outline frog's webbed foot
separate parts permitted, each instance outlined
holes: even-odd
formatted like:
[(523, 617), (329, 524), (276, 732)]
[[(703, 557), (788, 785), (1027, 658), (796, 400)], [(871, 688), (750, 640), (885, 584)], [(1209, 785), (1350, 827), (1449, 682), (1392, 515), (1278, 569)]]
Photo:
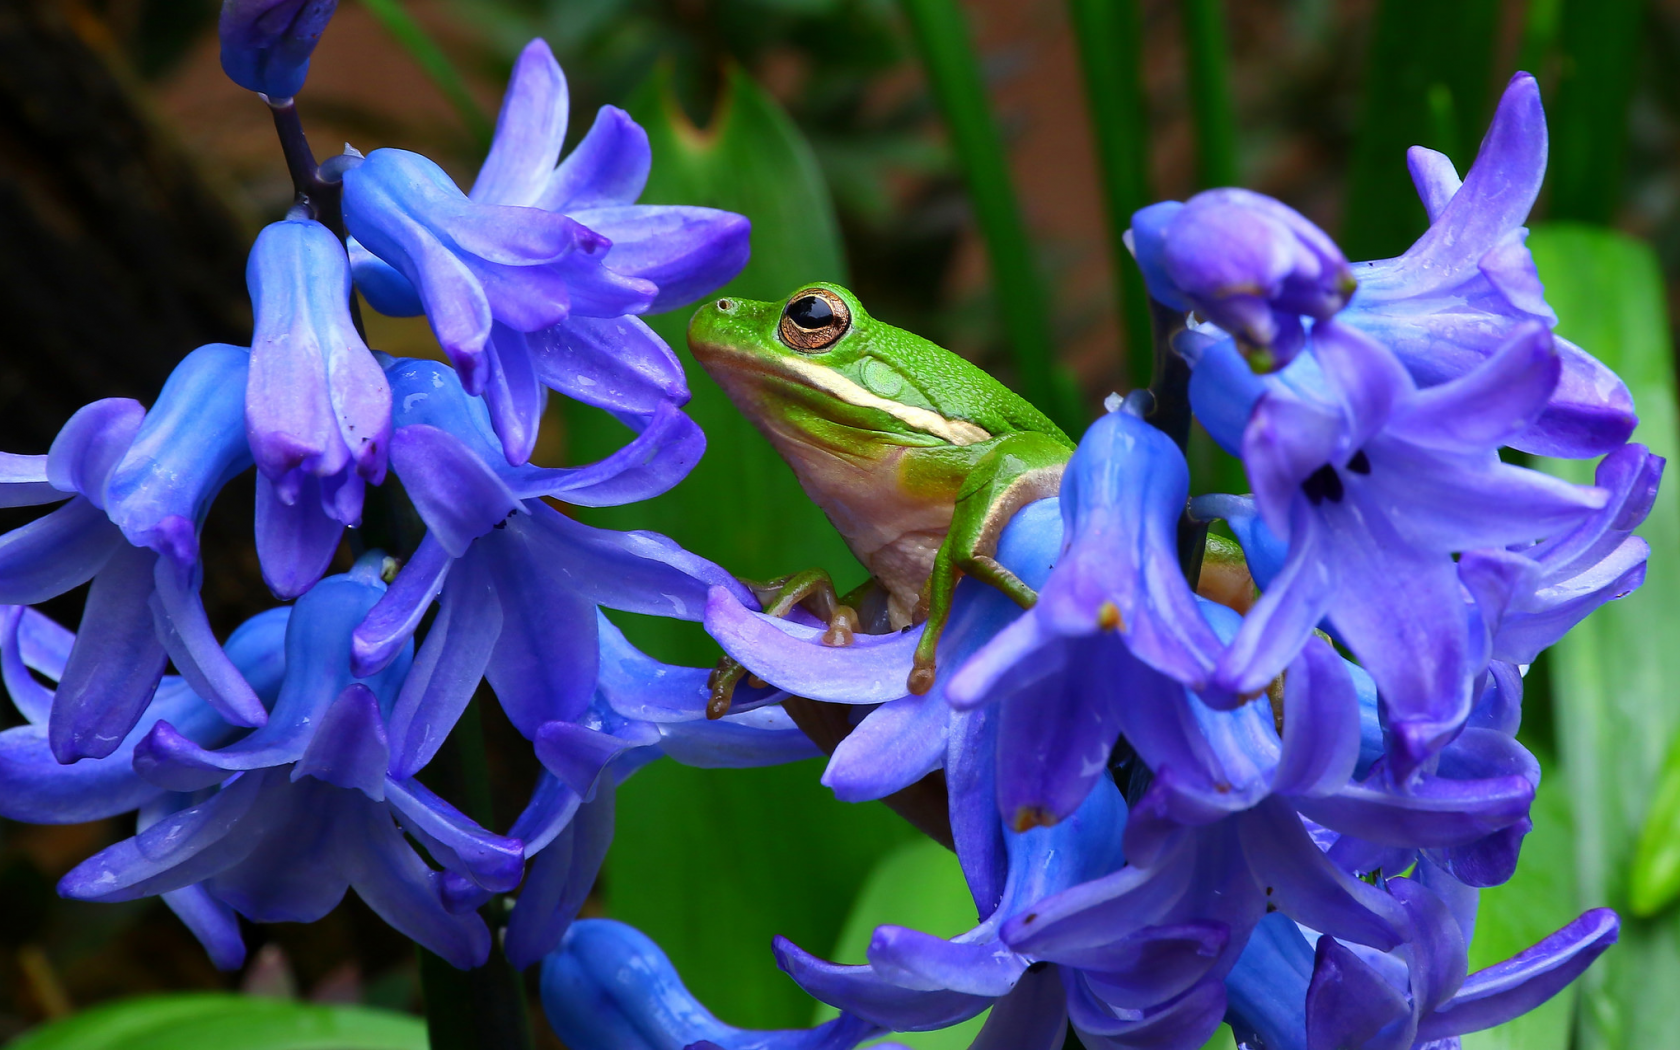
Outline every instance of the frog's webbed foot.
[(746, 668), (736, 660), (727, 656), (721, 659), (708, 677), (709, 696), (705, 716), (710, 720), (717, 720), (727, 715), (731, 707), (734, 690), (746, 673)]
[[(853, 607), (840, 601), (828, 572), (821, 569), (812, 569), (764, 583), (744, 581), (759, 599), (765, 614), (784, 618), (797, 607), (803, 607), (827, 623), (822, 638), (823, 645), (839, 647), (851, 645), (860, 628), (859, 616)], [(708, 719), (716, 720), (725, 716), (731, 708), (734, 690), (744, 677), (754, 686), (763, 686), (763, 681), (747, 675), (747, 669), (735, 659), (725, 656), (709, 677)]]

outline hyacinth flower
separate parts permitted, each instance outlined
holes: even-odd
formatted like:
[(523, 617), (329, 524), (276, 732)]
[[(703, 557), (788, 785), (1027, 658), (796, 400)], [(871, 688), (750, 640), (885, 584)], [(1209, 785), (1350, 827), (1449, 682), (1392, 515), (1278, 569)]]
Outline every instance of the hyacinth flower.
[[(1465, 375), (1494, 354), (1519, 326), (1530, 323), (1557, 324), (1525, 242), (1524, 222), (1541, 188), (1547, 159), (1547, 130), (1536, 78), (1519, 72), (1507, 86), (1477, 157), (1462, 184), (1448, 157), (1423, 147), (1412, 147), (1407, 161), (1432, 225), (1400, 258), (1354, 265), (1360, 288), (1339, 320), (1385, 344), (1399, 357), (1419, 386), (1428, 387)], [(1508, 442), (1515, 448), (1538, 454), (1589, 458), (1609, 452), (1627, 440), (1637, 421), (1631, 396), (1620, 377), (1584, 350), (1559, 338), (1560, 377), (1543, 410)]]
[(947, 1027), (992, 1008), (977, 1045), (1046, 1049), (1059, 1046), (1070, 1020), (1086, 1046), (1201, 1046), (1222, 1018), (1224, 996), (1215, 967), (1230, 939), (1230, 930), (1216, 921), (1174, 921), (1172, 905), (1185, 894), (1180, 871), (1164, 879), (1144, 878), (1148, 888), (1134, 895), (1127, 919), (1129, 928), (1098, 949), (1025, 953), (1015, 951), (1003, 931), (1022, 920), (1035, 920), (1039, 902), (1111, 876), (1121, 868), (1126, 806), (1112, 780), (1096, 787), (1076, 814), (1055, 827), (1008, 834), (1008, 876), (998, 905), (976, 929), (948, 941), (903, 927), (880, 926), (871, 939), (868, 964), (848, 966), (822, 962), (781, 937), (776, 940), (778, 963), (810, 994), (864, 1020), (894, 1031), (920, 1031)]
[(326, 578), (296, 603), (280, 643), (284, 670), (267, 726), (226, 744), (160, 716), (133, 747), (132, 774), (163, 792), (141, 807), (138, 833), (84, 861), (63, 878), (58, 890), (73, 899), (113, 902), (197, 888), (219, 907), (258, 921), (314, 921), (333, 909), (350, 886), (388, 923), (459, 967), (479, 966), (489, 953), (489, 931), (479, 916), (448, 911), (440, 891), (442, 879), (403, 837), (412, 836), (443, 869), (495, 891), (511, 890), (522, 873), (522, 843), (484, 831), (415, 780), (390, 774), (387, 717), (410, 664), (406, 656), (372, 678), (353, 679), (349, 666), (350, 631), (386, 589), (379, 577), (382, 555), (363, 557), (349, 574)]
[(715, 290), (739, 272), (747, 259), (749, 223), (737, 214), (699, 207), (636, 205), (652, 163), (646, 134), (620, 109), (604, 106), (591, 130), (561, 164), (570, 103), (563, 74), (544, 40), (528, 43), (514, 68), (489, 154), (469, 195), (464, 195), (431, 160), (400, 150), (376, 150), (344, 176), (345, 206), (357, 283), (380, 312), (408, 315), (424, 312), (470, 393), (484, 396), (509, 464), (525, 463), (535, 439), (545, 386), (623, 415), (645, 416), (664, 400), (687, 400), (681, 369), (668, 347), (633, 315), (673, 309)]
[(1205, 191), (1185, 202), (1163, 201), (1136, 212), (1126, 238), (1154, 299), (1185, 314), (1193, 311), (1234, 337), (1257, 371), (1268, 371), (1292, 359), (1305, 343), (1303, 317), (1325, 321), (1346, 305), (1356, 286), (1348, 262), (1330, 237), (1303, 216), (1277, 200), (1238, 187)]
[[(29, 673), (34, 670), (55, 684), (62, 679), (75, 635), (34, 609), (9, 606), (0, 615), (0, 676), (25, 725), (0, 732), (0, 817), (36, 824), (66, 824), (100, 820), (130, 812), (156, 814), (171, 806), (171, 793), (138, 777), (131, 764), (135, 748), (157, 722), (166, 720), (202, 746), (217, 746), (233, 739), (243, 730), (225, 721), (178, 676), (164, 676), (139, 723), (110, 755), (61, 766), (48, 746), (46, 727), (55, 692)], [(266, 707), (273, 704), (284, 675), (284, 636), (291, 609), (279, 607), (257, 615), (232, 632), (225, 647), (230, 659), (249, 682)], [(236, 969), (244, 963), (245, 948), (232, 912), (198, 885), (161, 893), (162, 899), (202, 942), (213, 963), (221, 969)]]
[[(536, 754), (547, 772), (509, 834), (524, 842), (530, 866), (508, 924), (504, 947), (515, 967), (533, 965), (557, 946), (593, 886), (612, 837), (616, 787), (632, 774), (660, 756), (701, 768), (742, 768), (796, 762), (820, 753), (774, 701), (783, 694), (743, 689), (743, 707), (719, 721), (706, 718), (706, 670), (661, 664), (631, 646), (618, 628), (597, 612), (600, 659), (595, 696), (578, 721), (550, 721), (539, 728), (534, 741)], [(452, 874), (447, 877), (453, 909), (474, 908), (488, 899), (488, 891)]]
[(1474, 597), (1486, 631), (1491, 659), (1525, 667), (1601, 604), (1626, 596), (1643, 584), (1650, 544), (1631, 532), (1643, 522), (1654, 502), (1667, 460), (1635, 442), (1606, 455), (1596, 469), (1595, 486), (1609, 495), (1605, 505), (1575, 528), (1532, 545), (1515, 548), (1466, 551), (1459, 560), (1459, 576)]
[(746, 589), (721, 569), (656, 534), (595, 529), (576, 522), (541, 501), (546, 495), (581, 506), (611, 505), (648, 498), (679, 482), (703, 452), (703, 437), (690, 419), (664, 402), (633, 441), (603, 461), (571, 470), (509, 465), (502, 455), (483, 401), (469, 397), (452, 370), (436, 361), (394, 360), (387, 367), (395, 403), (392, 466), (429, 530), (388, 591), (355, 632), (354, 657), (357, 674), (370, 675), (401, 653), (435, 598), (440, 607), (391, 718), (392, 770), (406, 777), (431, 759), (483, 677), (515, 726), (531, 740), (548, 721), (575, 721), (584, 714), (594, 693), (598, 665), (597, 606), (690, 619), (701, 617), (708, 586), (724, 585), (751, 600)]
[(1457, 1046), (1457, 1036), (1491, 1028), (1532, 1010), (1568, 985), (1617, 939), (1620, 922), (1610, 909), (1593, 909), (1523, 952), (1474, 974), (1467, 974), (1466, 948), (1474, 928), (1475, 895), (1454, 886), (1452, 878), (1425, 863), (1415, 877), (1387, 879), (1384, 887), (1406, 910), (1413, 931), (1403, 946), (1385, 953), (1346, 944), (1275, 915), (1263, 919), (1228, 982), (1231, 1028), (1240, 1041), (1274, 1050), (1309, 1050), (1330, 1046), (1354, 1050)]
[(365, 485), (383, 482), (390, 437), (390, 390), (382, 369), (356, 331), (349, 312), (350, 272), (342, 245), (325, 226), (295, 208), (287, 220), (265, 227), (250, 254), (246, 275), (256, 316), (246, 397), (246, 431), (259, 474), (257, 485), (256, 542), (265, 580), (278, 597), (295, 598), (322, 576), (337, 549), (344, 527), (360, 523)]
[(1225, 704), (1263, 689), (1291, 661), (1314, 628), (1324, 619), (1378, 683), (1393, 740), (1393, 773), (1402, 780), (1450, 739), (1470, 711), (1473, 682), (1483, 665), (1452, 555), (1465, 550), (1530, 542), (1577, 526), (1607, 501), (1607, 493), (1500, 462), (1497, 449), (1530, 424), (1547, 403), (1561, 368), (1549, 332), (1537, 323), (1518, 327), (1495, 355), (1455, 380), (1420, 390), (1392, 352), (1342, 324), (1327, 321), (1314, 327), (1312, 353), (1254, 390), (1240, 445), (1261, 516), (1272, 535), (1288, 543), (1289, 557), (1258, 600), (1210, 680)]
[(219, 23), (221, 65), (229, 78), (244, 88), (280, 100), (294, 97), (304, 84), (312, 52), (335, 11), (337, 0), (223, 0)]
[(268, 716), (259, 699), (216, 641), (201, 603), (197, 536), (211, 502), (222, 486), (252, 463), (245, 438), (243, 397), (250, 352), (238, 347), (214, 343), (191, 352), (175, 368), (151, 411), (128, 399), (107, 399), (83, 407), (65, 424), (45, 457), (12, 457), (3, 486), (8, 503), (69, 502), (0, 538), (0, 600), (15, 605), (37, 604), (92, 580), (77, 643), (71, 650), (49, 719), (49, 741), (60, 762), (104, 757), (116, 750), (134, 727), (171, 659), (189, 686), (233, 725), (261, 726)]
[(606, 919), (588, 919), (573, 924), (560, 947), (543, 961), (541, 987), (543, 1007), (556, 1033), (574, 1050), (819, 1050), (846, 1050), (879, 1033), (879, 1028), (847, 1014), (809, 1030), (758, 1031), (735, 1028), (716, 1019), (687, 991), (669, 960), (653, 941), (629, 925)]

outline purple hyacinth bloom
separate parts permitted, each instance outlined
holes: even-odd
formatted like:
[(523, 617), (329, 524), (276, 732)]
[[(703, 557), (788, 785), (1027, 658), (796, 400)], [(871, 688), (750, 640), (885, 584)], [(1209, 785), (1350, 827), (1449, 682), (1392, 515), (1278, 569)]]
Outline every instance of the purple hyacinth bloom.
[(703, 296), (732, 278), (746, 262), (749, 224), (740, 215), (699, 207), (636, 205), (652, 162), (646, 135), (622, 110), (605, 106), (580, 144), (560, 163), (570, 104), (563, 75), (546, 43), (539, 39), (524, 48), (509, 84), (491, 151), (469, 195), (463, 195), (430, 160), (398, 150), (377, 150), (345, 176), (345, 207), (357, 284), (380, 311), (410, 315), (423, 309), (470, 392), (485, 397), (509, 463), (524, 463), (533, 444), (545, 386), (622, 414), (647, 415), (663, 400), (687, 400), (681, 369), (667, 346), (633, 315), (665, 311)]
[(1420, 391), (1392, 352), (1339, 322), (1324, 322), (1313, 328), (1313, 353), (1264, 386), (1242, 436), (1242, 451), (1259, 510), (1271, 534), (1289, 543), (1289, 557), (1247, 617), (1212, 678), (1229, 703), (1263, 689), (1294, 657), (1313, 628), (1325, 618), (1377, 682), (1394, 740), (1393, 774), (1401, 780), (1451, 738), (1468, 714), (1480, 657), (1452, 555), (1469, 549), (1529, 542), (1574, 528), (1605, 503), (1608, 494), (1500, 462), (1497, 449), (1533, 422), (1555, 387), (1560, 366), (1548, 330), (1536, 323), (1518, 327), (1495, 355), (1459, 378)]
[(350, 271), (342, 245), (324, 225), (296, 214), (263, 230), (250, 253), (247, 277), (256, 317), (246, 397), (246, 430), (258, 471), (256, 542), (265, 579), (278, 597), (295, 598), (322, 576), (337, 549), (344, 526), (360, 524), (364, 486), (383, 482), (390, 437), (390, 389), (380, 366), (355, 330), (349, 311)]
[(203, 742), (167, 718), (159, 718), (133, 748), (133, 771), (164, 793), (141, 808), (138, 834), (86, 860), (62, 879), (59, 892), (78, 900), (119, 901), (198, 888), (210, 901), (257, 921), (315, 921), (336, 905), (350, 886), (391, 925), (462, 968), (481, 964), (489, 951), (489, 931), (477, 914), (451, 912), (441, 892), (442, 879), (403, 837), (411, 835), (444, 870), (494, 892), (516, 887), (523, 869), (523, 843), (485, 831), (410, 777), (391, 773), (388, 716), (411, 663), (406, 652), (375, 676), (354, 679), (350, 667), (350, 633), (386, 589), (379, 577), (381, 556), (369, 555), (348, 574), (326, 578), (299, 600), (287, 622), (283, 642), (284, 673), (266, 726), (233, 742)]
[[(598, 613), (599, 669), (595, 694), (586, 712), (576, 721), (549, 721), (535, 735), (535, 752), (547, 770), (531, 800), (509, 833), (525, 842), (530, 866), (509, 921), (504, 947), (514, 966), (524, 968), (556, 949), (594, 884), (612, 837), (616, 787), (640, 768), (662, 756), (687, 765), (708, 768), (742, 768), (798, 761), (820, 753), (779, 706), (759, 706), (783, 694), (753, 698), (743, 689), (743, 707), (716, 722), (706, 718), (707, 670), (659, 664), (629, 644), (618, 629)], [(455, 907), (476, 907), (489, 897), (485, 891), (474, 891), (457, 876), (448, 877), (461, 891)]]
[(294, 97), (304, 84), (312, 52), (335, 11), (337, 0), (223, 0), (219, 24), (222, 66), (227, 76), (240, 86), (278, 100)]
[(556, 1033), (574, 1050), (692, 1050), (709, 1047), (718, 1050), (846, 1050), (879, 1033), (879, 1028), (848, 1014), (808, 1030), (758, 1031), (735, 1028), (716, 1019), (687, 991), (668, 958), (650, 938), (630, 926), (607, 919), (590, 919), (573, 924), (560, 948), (543, 961), (541, 991), (544, 1009)]
[[(60, 765), (48, 744), (47, 724), (55, 692), (29, 673), (32, 669), (54, 684), (62, 680), (75, 635), (31, 608), (9, 607), (0, 612), (0, 671), (11, 699), (28, 724), (0, 733), (0, 817), (36, 824), (83, 823), (134, 811), (156, 812), (169, 804), (169, 792), (142, 779), (132, 768), (133, 750), (158, 722), (167, 720), (193, 741), (210, 748), (228, 742), (242, 731), (226, 721), (178, 676), (164, 676), (138, 724), (109, 756)], [(257, 615), (234, 631), (227, 641), (226, 653), (265, 705), (272, 706), (284, 674), (283, 639), (291, 609), (279, 608)], [(231, 971), (243, 965), (245, 950), (236, 919), (226, 906), (208, 896), (200, 885), (164, 892), (162, 899), (200, 939), (215, 966)]]
[(1602, 604), (1626, 596), (1643, 584), (1650, 545), (1632, 533), (1644, 520), (1654, 502), (1666, 462), (1639, 443), (1626, 445), (1605, 457), (1596, 468), (1595, 485), (1610, 496), (1603, 507), (1573, 529), (1527, 547), (1468, 551), (1459, 558), (1459, 576), (1474, 597), (1488, 635), (1492, 659), (1525, 666)]
[(1093, 424), (1068, 465), (1059, 499), (1064, 524), (1061, 552), (1034, 608), (1011, 624), (952, 677), (948, 697), (959, 711), (990, 703), (1001, 704), (999, 804), (1015, 829), (1058, 820), (1080, 804), (1128, 720), (1128, 709), (1181, 706), (1184, 689), (1204, 686), (1222, 647), (1178, 567), (1175, 528), (1188, 491), (1188, 468), (1174, 443), (1124, 405)]
[(77, 643), (71, 651), (48, 726), (53, 752), (63, 762), (111, 755), (133, 729), (171, 659), (192, 689), (235, 725), (258, 726), (267, 719), (262, 703), (215, 639), (202, 606), (197, 534), (216, 492), (252, 462), (245, 438), (243, 397), (250, 353), (242, 348), (214, 343), (191, 352), (175, 369), (150, 412), (128, 399), (110, 399), (85, 406), (65, 424), (48, 455), (17, 463), (4, 483), (13, 502), (70, 498), (62, 507), (0, 538), (0, 603), (22, 605), (39, 603), (92, 580)]
[(1086, 1046), (1200, 1046), (1218, 1024), (1225, 1008), (1218, 966), (1231, 937), (1231, 928), (1217, 921), (1184, 920), (1173, 914), (1175, 903), (1185, 898), (1185, 871), (1174, 869), (1164, 878), (1124, 868), (1134, 887), (1121, 928), (1100, 946), (1042, 946), (1026, 952), (1016, 950), (1009, 930), (1038, 921), (1040, 903), (1115, 878), (1122, 869), (1121, 845), (1127, 810), (1113, 782), (1104, 778), (1074, 815), (1054, 827), (1007, 834), (1007, 876), (1000, 899), (978, 927), (949, 941), (903, 927), (881, 926), (873, 934), (866, 965), (845, 966), (822, 962), (782, 938), (775, 944), (779, 964), (814, 997), (891, 1031), (919, 1031), (945, 1027), (992, 1008), (977, 1045), (1051, 1049), (1060, 1045), (1070, 1020)]
[(1474, 926), (1475, 894), (1456, 886), (1451, 877), (1425, 863), (1417, 877), (1386, 880), (1386, 890), (1406, 909), (1412, 931), (1403, 947), (1385, 952), (1345, 944), (1333, 937), (1300, 928), (1280, 914), (1264, 919), (1226, 984), (1230, 994), (1230, 1022), (1239, 1039), (1274, 1050), (1306, 1050), (1334, 1046), (1356, 1050), (1455, 1045), (1457, 1036), (1494, 1027), (1535, 1008), (1569, 984), (1618, 938), (1619, 922), (1610, 909), (1593, 909), (1515, 957), (1468, 975), (1466, 949)]
[(596, 606), (692, 619), (702, 615), (707, 587), (721, 584), (747, 594), (726, 572), (653, 533), (598, 530), (574, 521), (541, 501), (545, 495), (583, 506), (611, 505), (655, 496), (680, 480), (702, 453), (703, 438), (695, 424), (667, 402), (656, 410), (635, 440), (604, 461), (571, 470), (507, 465), (483, 402), (468, 396), (451, 369), (433, 361), (396, 360), (387, 367), (395, 406), (392, 463), (429, 532), (356, 634), (354, 656), (358, 673), (369, 674), (397, 656), (435, 599), (440, 608), (393, 715), (393, 769), (406, 774), (428, 762), (467, 703), (479, 678), (487, 679), (514, 725), (531, 740), (545, 723), (580, 719), (595, 689), (598, 661)]
[[(1508, 85), (1475, 161), (1461, 185), (1448, 157), (1417, 146), (1407, 155), (1412, 174), (1432, 225), (1402, 257), (1354, 265), (1360, 288), (1339, 320), (1377, 339), (1397, 354), (1419, 386), (1428, 387), (1465, 375), (1494, 354), (1525, 323), (1557, 324), (1526, 246), (1523, 224), (1540, 190), (1547, 160), (1547, 130), (1537, 82), (1530, 74), (1518, 73)], [(1590, 457), (1607, 453), (1627, 440), (1637, 421), (1628, 388), (1611, 370), (1575, 344), (1559, 338), (1560, 378), (1542, 411), (1509, 442), (1523, 451), (1566, 457)]]
[(1166, 201), (1146, 207), (1134, 215), (1127, 239), (1154, 299), (1185, 313), (1194, 312), (1233, 335), (1260, 372), (1290, 361), (1304, 344), (1303, 317), (1326, 321), (1346, 304), (1355, 287), (1348, 262), (1329, 236), (1293, 209), (1272, 198), (1241, 188), (1207, 190), (1186, 202)]

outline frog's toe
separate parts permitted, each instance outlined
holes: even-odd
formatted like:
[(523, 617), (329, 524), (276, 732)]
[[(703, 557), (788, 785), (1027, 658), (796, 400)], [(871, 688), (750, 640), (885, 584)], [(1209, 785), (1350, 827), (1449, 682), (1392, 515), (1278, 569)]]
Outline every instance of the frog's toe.
[(907, 677), (907, 690), (913, 695), (924, 695), (931, 690), (936, 680), (936, 670), (934, 664), (930, 661), (923, 663), (919, 659)]
[(836, 605), (828, 621), (827, 629), (822, 637), (822, 644), (833, 647), (842, 647), (851, 645), (859, 628), (859, 617), (855, 610), (848, 605)]
[(720, 661), (708, 677), (709, 697), (705, 714), (709, 720), (717, 720), (728, 714), (732, 704), (733, 693), (737, 684), (746, 673), (745, 668), (733, 659), (726, 657)]

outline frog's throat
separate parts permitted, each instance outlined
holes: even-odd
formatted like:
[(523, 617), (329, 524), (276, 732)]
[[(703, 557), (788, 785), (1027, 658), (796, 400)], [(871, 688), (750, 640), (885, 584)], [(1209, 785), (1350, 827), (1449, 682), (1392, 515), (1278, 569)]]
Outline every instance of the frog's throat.
[[(885, 412), (907, 425), (957, 446), (966, 446), (989, 440), (992, 436), (987, 430), (971, 422), (949, 419), (932, 410), (891, 400), (875, 394), (838, 371), (798, 358), (779, 358), (774, 369), (765, 368), (757, 359), (742, 355), (728, 354), (736, 359), (738, 365), (789, 378), (853, 406)], [(711, 347), (727, 353), (727, 348)]]

